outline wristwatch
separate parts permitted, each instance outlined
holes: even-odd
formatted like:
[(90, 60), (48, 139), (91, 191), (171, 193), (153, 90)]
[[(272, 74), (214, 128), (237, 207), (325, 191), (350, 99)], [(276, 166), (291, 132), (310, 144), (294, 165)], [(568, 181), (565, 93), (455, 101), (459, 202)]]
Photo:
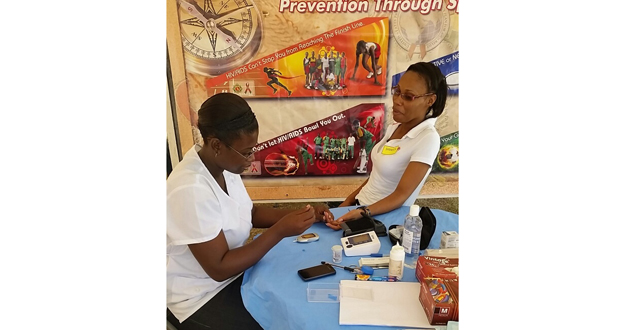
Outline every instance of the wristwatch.
[(371, 217), (371, 213), (370, 209), (366, 206), (360, 206), (362, 207), (358, 207), (357, 209), (361, 209), (368, 217)]

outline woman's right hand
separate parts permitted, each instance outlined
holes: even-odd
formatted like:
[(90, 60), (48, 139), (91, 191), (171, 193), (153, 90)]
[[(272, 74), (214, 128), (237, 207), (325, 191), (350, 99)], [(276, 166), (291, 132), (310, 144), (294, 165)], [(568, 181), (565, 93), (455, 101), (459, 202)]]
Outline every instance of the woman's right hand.
[(299, 235), (306, 231), (309, 227), (310, 228), (315, 221), (315, 212), (313, 208), (309, 204), (305, 208), (291, 212), (282, 217), (273, 227), (276, 227), (279, 233), (284, 237), (294, 236)]

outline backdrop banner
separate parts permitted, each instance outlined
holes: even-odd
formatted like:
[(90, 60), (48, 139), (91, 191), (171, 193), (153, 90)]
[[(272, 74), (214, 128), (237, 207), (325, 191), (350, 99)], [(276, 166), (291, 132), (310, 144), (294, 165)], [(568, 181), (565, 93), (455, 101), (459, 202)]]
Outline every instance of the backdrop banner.
[(179, 128), (181, 155), (194, 144), (203, 142), (196, 127), (197, 111), (207, 98), (218, 93), (234, 93), (246, 99), (255, 113), (260, 126), (255, 163), (243, 174), (246, 178), (326, 176), (326, 185), (338, 184), (337, 176), (365, 177), (372, 168), (372, 160), (368, 158), (369, 148), (382, 138), (387, 125), (393, 123), (391, 88), (410, 65), (420, 61), (431, 62), (441, 69), (449, 85), (449, 95), (444, 112), (437, 120), (436, 127), (442, 140), (436, 163), (427, 181), (435, 184), (432, 194), (454, 194), (458, 181), (458, 69), (459, 57), (458, 0), (356, 0), (246, 0), (224, 1), (168, 0), (168, 50), (172, 58), (182, 61), (184, 70), (174, 69), (173, 76), (176, 113)]

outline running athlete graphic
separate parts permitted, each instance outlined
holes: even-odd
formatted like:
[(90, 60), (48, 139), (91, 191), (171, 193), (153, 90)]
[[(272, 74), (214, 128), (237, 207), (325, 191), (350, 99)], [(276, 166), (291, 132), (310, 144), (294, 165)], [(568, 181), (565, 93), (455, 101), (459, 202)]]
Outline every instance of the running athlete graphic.
[[(356, 46), (356, 60), (353, 74), (350, 80), (355, 80), (355, 75), (359, 65), (359, 59), (361, 54), (362, 58), (362, 66), (369, 72), (366, 78), (369, 79), (374, 76), (374, 82), (376, 85), (380, 85), (376, 77), (381, 74), (382, 67), (376, 63), (381, 55), (381, 49), (379, 45), (373, 42), (365, 42), (364, 40), (360, 40)], [(368, 64), (368, 59), (370, 58), (372, 69)]]
[(290, 96), (292, 92), (285, 86), (281, 83), (280, 83), (278, 79), (282, 74), (281, 72), (272, 68), (264, 67), (264, 71), (267, 75), (267, 77), (271, 80), (266, 84), (273, 89), (273, 91), (274, 95), (277, 91), (277, 89), (272, 85), (275, 84), (282, 87), (287, 91), (289, 96)]

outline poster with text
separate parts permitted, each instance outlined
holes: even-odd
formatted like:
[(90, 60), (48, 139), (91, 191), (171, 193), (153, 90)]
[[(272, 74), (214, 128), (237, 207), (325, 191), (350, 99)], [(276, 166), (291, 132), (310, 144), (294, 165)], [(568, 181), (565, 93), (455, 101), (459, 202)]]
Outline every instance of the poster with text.
[[(458, 131), (458, 67), (459, 25), (458, 0), (432, 1), (350, 0), (236, 0), (232, 1), (194, 0), (166, 0), (176, 4), (179, 30), (178, 36), (186, 77), (184, 86), (175, 86), (175, 95), (183, 95), (186, 99), (180, 112), (191, 122), (193, 143), (203, 143), (196, 125), (197, 111), (207, 98), (218, 93), (235, 93), (246, 99), (256, 114), (260, 126), (256, 164), (243, 175), (258, 177), (283, 177), (349, 175), (366, 177), (372, 166), (371, 159), (363, 164), (364, 131), (359, 138), (350, 119), (356, 117), (359, 127), (373, 134), (373, 141), (377, 142), (384, 127), (393, 122), (391, 114), (392, 98), (389, 91), (397, 76), (405, 71), (409, 65), (420, 61), (433, 62), (443, 70), (451, 87), (446, 109), (437, 121), (436, 128), (442, 138)], [(351, 155), (349, 140), (351, 133), (355, 139)], [(192, 146), (180, 145), (183, 154)], [(363, 116), (375, 118), (371, 126)], [(324, 134), (330, 143), (323, 144)], [(375, 115), (365, 116), (370, 111)]]

